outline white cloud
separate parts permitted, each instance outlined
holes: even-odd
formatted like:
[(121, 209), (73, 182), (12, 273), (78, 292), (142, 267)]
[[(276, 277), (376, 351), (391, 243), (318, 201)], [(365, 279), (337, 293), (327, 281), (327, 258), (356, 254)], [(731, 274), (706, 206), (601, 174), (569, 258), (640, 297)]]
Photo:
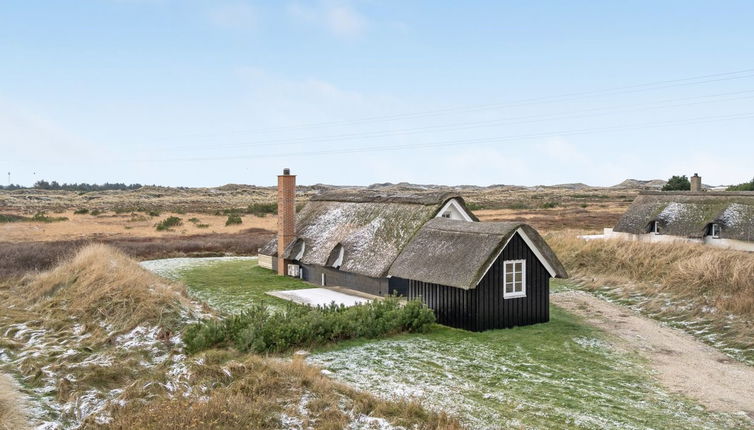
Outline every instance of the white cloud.
[(218, 6), (209, 11), (209, 17), (211, 22), (216, 25), (222, 27), (238, 29), (251, 29), (256, 28), (258, 21), (258, 14), (255, 8), (247, 3), (241, 2), (231, 3)]
[(290, 4), (287, 9), (289, 14), (295, 18), (324, 28), (331, 33), (337, 36), (347, 38), (359, 36), (365, 32), (368, 26), (366, 18), (355, 10), (350, 4), (343, 2), (326, 2), (324, 1), (315, 6), (306, 6), (299, 3)]

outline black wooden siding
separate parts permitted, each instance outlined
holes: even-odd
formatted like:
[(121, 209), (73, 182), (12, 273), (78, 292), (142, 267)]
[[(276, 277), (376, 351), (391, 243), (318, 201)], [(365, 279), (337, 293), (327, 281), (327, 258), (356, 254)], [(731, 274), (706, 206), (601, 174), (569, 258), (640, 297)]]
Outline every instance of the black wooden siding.
[[(544, 266), (519, 235), (515, 234), (501, 254), (475, 289), (468, 290), (442, 285), (409, 280), (409, 298), (420, 297), (428, 306), (434, 310), (438, 321), (442, 324), (474, 331), (479, 331), (525, 325), (549, 321), (549, 283), (550, 275)], [(507, 260), (521, 260), (526, 259), (526, 297), (507, 299), (503, 299), (503, 262)]]
[(326, 286), (335, 286), (347, 288), (366, 293), (381, 296), (389, 294), (389, 280), (386, 278), (374, 278), (354, 273), (341, 271), (337, 269), (333, 268), (316, 265), (305, 265), (301, 264), (302, 275), (302, 279), (313, 284), (321, 286), (321, 274), (325, 274)]

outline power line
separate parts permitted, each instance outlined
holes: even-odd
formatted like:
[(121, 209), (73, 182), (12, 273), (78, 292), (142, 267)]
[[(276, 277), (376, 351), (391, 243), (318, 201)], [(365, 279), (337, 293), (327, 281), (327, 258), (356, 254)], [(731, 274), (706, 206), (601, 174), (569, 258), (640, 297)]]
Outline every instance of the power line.
[(217, 157), (202, 157), (167, 159), (135, 160), (124, 160), (120, 162), (133, 162), (137, 163), (150, 162), (180, 162), (203, 161), (219, 161), (239, 159), (258, 159), (303, 156), (308, 156), (370, 152), (375, 152), (455, 146), (459, 146), (486, 143), (499, 143), (548, 137), (557, 137), (583, 135), (605, 132), (631, 131), (681, 125), (706, 123), (754, 118), (754, 113), (745, 113), (724, 115), (708, 117), (699, 117), (676, 120), (670, 120), (651, 123), (635, 124), (590, 128), (518, 135), (472, 139), (468, 140), (455, 140), (414, 144), (388, 145), (334, 149), (273, 154), (240, 155)]
[(384, 121), (393, 121), (399, 119), (412, 119), (436, 116), (452, 113), (461, 113), (504, 108), (505, 107), (516, 107), (550, 103), (556, 101), (570, 101), (588, 97), (610, 95), (625, 94), (677, 87), (748, 78), (754, 76), (754, 68), (735, 71), (695, 76), (685, 78), (657, 81), (646, 83), (595, 90), (567, 93), (557, 95), (523, 99), (510, 102), (460, 106), (424, 111), (365, 117), (348, 120), (340, 120), (285, 126), (264, 128), (253, 130), (243, 130), (219, 133), (199, 133), (183, 135), (180, 137), (213, 137), (232, 134), (261, 133), (275, 131), (290, 131), (326, 127), (336, 125), (352, 125), (364, 123)]
[(754, 98), (754, 95), (700, 101), (692, 103), (670, 104), (666, 102), (703, 99), (709, 99), (715, 97), (746, 94), (754, 93), (754, 89), (709, 95), (663, 100), (659, 102), (632, 105), (625, 107), (617, 105), (605, 107), (592, 108), (566, 113), (561, 113), (541, 115), (532, 115), (510, 118), (419, 127), (395, 130), (380, 130), (365, 132), (309, 137), (296, 137), (253, 142), (249, 142), (226, 144), (216, 144), (209, 148), (205, 146), (186, 145), (164, 148), (159, 148), (165, 150), (215, 150), (219, 148), (232, 148), (294, 145), (304, 143), (330, 142), (357, 139), (363, 139), (407, 135), (433, 131), (456, 131), (484, 127), (524, 124), (555, 120), (568, 119), (588, 118), (595, 115), (602, 115), (621, 112), (629, 112), (639, 110), (671, 108)]

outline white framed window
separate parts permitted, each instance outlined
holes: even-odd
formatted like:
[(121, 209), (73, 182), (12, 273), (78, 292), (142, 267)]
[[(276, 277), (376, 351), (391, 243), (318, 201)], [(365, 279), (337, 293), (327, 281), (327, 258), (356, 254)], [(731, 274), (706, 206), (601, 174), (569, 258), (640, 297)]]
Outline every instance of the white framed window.
[(721, 229), (719, 225), (720, 224), (713, 223), (710, 228), (710, 235), (714, 238), (719, 238)]
[(521, 297), (526, 297), (526, 260), (510, 260), (508, 261), (504, 261), (504, 298), (507, 299)]
[(325, 273), (322, 273), (321, 276), (321, 284), (322, 286), (326, 286), (326, 277)]
[(652, 221), (651, 232), (655, 234), (660, 234), (658, 221)]

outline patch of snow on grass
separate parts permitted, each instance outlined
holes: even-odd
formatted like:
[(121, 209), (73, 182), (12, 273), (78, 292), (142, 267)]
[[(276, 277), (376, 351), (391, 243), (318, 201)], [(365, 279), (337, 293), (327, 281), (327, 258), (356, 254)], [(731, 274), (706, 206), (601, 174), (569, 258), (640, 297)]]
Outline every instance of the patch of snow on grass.
[(256, 260), (258, 257), (250, 257), (237, 256), (233, 257), (215, 257), (193, 258), (178, 258), (151, 260), (143, 261), (138, 263), (144, 268), (160, 276), (174, 280), (179, 278), (182, 271), (195, 267), (211, 264), (218, 262), (233, 261), (249, 261)]

